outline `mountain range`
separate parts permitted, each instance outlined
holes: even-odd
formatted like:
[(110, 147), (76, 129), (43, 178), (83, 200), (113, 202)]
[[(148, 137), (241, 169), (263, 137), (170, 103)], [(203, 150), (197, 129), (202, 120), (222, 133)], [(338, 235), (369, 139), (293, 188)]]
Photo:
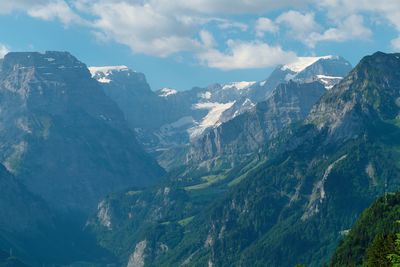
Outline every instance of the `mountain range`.
[[(293, 266), (298, 263), (305, 263), (309, 266), (319, 266), (328, 262), (338, 242), (360, 214), (372, 201), (386, 190), (395, 191), (399, 185), (399, 156), (398, 152), (399, 128), (399, 55), (377, 53), (363, 59), (341, 82), (323, 94), (302, 121), (289, 126), (274, 137), (266, 141), (263, 150), (246, 162), (226, 173), (210, 174), (201, 178), (202, 182), (195, 180), (178, 180), (169, 187), (160, 188), (153, 198), (148, 199), (149, 192), (137, 192), (132, 196), (122, 195), (113, 197), (131, 207), (135, 203), (146, 203), (149, 214), (137, 222), (135, 218), (119, 221), (120, 217), (116, 217), (116, 228), (105, 230), (95, 222), (94, 231), (100, 236), (106, 235), (112, 240), (114, 234), (120, 236), (142, 221), (146, 225), (140, 225), (140, 233), (128, 239), (123, 258), (129, 262), (144, 263), (136, 266), (168, 266), (173, 265), (208, 266)], [(120, 205), (110, 205), (110, 214), (121, 214)], [(182, 198), (168, 193), (184, 188)], [(161, 208), (166, 214), (161, 213), (158, 217), (150, 217)], [(102, 245), (107, 248), (113, 247), (107, 239)], [(175, 205), (179, 205), (182, 212), (175, 213)], [(289, 88), (294, 82), (278, 88)], [(134, 208), (128, 212), (139, 210)]]
[[(168, 88), (152, 91), (143, 74), (122, 66), (88, 67), (67, 52), (22, 53), (8, 53), (0, 63), (0, 183), (4, 192), (0, 197), (0, 206), (3, 211), (0, 221), (0, 261), (5, 264), (16, 257), (29, 266), (55, 265), (86, 266), (293, 266), (297, 264), (338, 266), (349, 259), (349, 250), (354, 242), (352, 227), (362, 212), (381, 195), (397, 191), (400, 183), (400, 54), (387, 54), (380, 52), (364, 57), (354, 69), (343, 57), (331, 56), (298, 58), (295, 62), (277, 67), (266, 80), (220, 84), (183, 91)], [(367, 247), (363, 246), (353, 261), (359, 264)]]
[[(130, 70), (126, 66), (90, 67), (92, 77), (98, 80), (103, 87), (106, 94), (116, 102), (124, 113), (127, 120), (148, 152), (154, 155), (162, 166), (168, 170), (186, 165), (195, 158), (204, 158), (204, 151), (195, 152), (197, 146), (207, 146), (200, 142), (209, 142), (209, 136), (221, 129), (223, 124), (228, 122), (242, 114), (254, 113), (258, 110), (265, 109), (260, 105), (257, 109), (256, 104), (270, 98), (268, 105), (274, 105), (271, 95), (277, 86), (291, 81), (299, 84), (310, 83), (320, 84), (328, 89), (341, 80), (351, 69), (351, 64), (343, 58), (334, 56), (326, 56), (322, 57), (303, 57), (290, 64), (277, 67), (268, 79), (257, 82), (240, 82), (225, 84), (214, 84), (204, 88), (195, 87), (187, 91), (179, 91), (169, 88), (164, 88), (156, 92), (152, 92), (143, 74)], [(306, 109), (298, 112), (303, 114), (308, 112), (307, 108), (294, 101), (292, 109)], [(317, 99), (314, 92), (310, 92), (308, 110)], [(258, 140), (256, 144), (248, 144), (254, 148), (246, 152), (254, 152), (263, 140)], [(260, 131), (265, 131), (270, 127), (269, 122), (262, 122)], [(293, 116), (292, 120), (301, 119), (303, 115), (288, 115)], [(280, 120), (280, 114), (276, 114), (274, 120)], [(212, 154), (210, 159), (220, 155)], [(286, 122), (279, 123), (284, 125), (289, 118), (285, 118)], [(215, 147), (219, 144), (207, 144)], [(303, 95), (304, 99), (308, 98), (307, 94)], [(285, 94), (291, 94), (289, 89)], [(281, 103), (275, 103), (277, 107)]]

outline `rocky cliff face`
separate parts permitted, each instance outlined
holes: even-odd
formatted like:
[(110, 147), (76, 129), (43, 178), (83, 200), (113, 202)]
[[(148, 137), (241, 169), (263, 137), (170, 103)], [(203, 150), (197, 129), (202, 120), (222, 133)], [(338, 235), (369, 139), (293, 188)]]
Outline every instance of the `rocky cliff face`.
[(123, 112), (131, 128), (134, 129), (138, 128), (155, 131), (163, 125), (174, 121), (180, 118), (182, 111), (179, 106), (174, 107), (167, 102), (165, 97), (160, 97), (154, 92), (150, 88), (143, 73), (136, 72), (124, 66), (110, 66), (108, 67), (90, 67), (89, 69), (93, 78), (99, 81), (103, 89), (105, 94), (115, 101)]
[[(185, 224), (185, 219), (190, 222), (190, 217), (194, 210), (199, 208), (198, 203), (189, 201), (189, 195), (185, 190), (167, 185), (152, 189), (144, 190), (133, 189), (126, 191), (113, 194), (105, 198), (99, 203), (97, 213), (89, 219), (87, 226), (87, 230), (95, 234), (98, 239), (100, 245), (112, 252), (120, 259), (120, 266), (145, 266), (151, 263), (154, 257), (162, 255), (169, 251), (169, 247), (174, 246), (180, 235), (180, 224)], [(160, 239), (161, 235), (166, 237)], [(149, 232), (151, 236), (146, 236)], [(146, 239), (141, 239), (144, 235)]]
[(216, 159), (237, 164), (238, 158), (243, 159), (247, 155), (257, 152), (271, 137), (275, 137), (277, 132), (295, 122), (304, 119), (314, 105), (325, 92), (325, 89), (329, 90), (336, 84), (340, 82), (351, 69), (350, 63), (340, 57), (330, 56), (323, 57), (312, 57), (300, 58), (295, 62), (277, 68), (266, 81), (252, 84), (248, 89), (248, 93), (240, 99), (235, 101), (233, 105), (222, 113), (219, 125), (214, 125), (208, 129), (201, 135), (193, 139), (188, 150), (187, 161), (194, 162), (208, 161), (210, 167)]
[[(259, 102), (265, 101), (279, 84), (287, 83), (292, 80), (298, 83), (311, 83), (317, 80), (328, 89), (341, 80), (343, 76), (350, 71), (352, 65), (342, 58), (333, 56), (317, 57), (300, 58), (291, 64), (278, 67), (267, 80), (259, 82), (239, 82), (224, 84), (214, 84), (204, 88), (196, 87), (190, 90), (180, 92), (170, 88), (163, 88), (156, 92), (152, 92), (143, 74), (130, 70), (126, 66), (103, 67), (90, 67), (92, 76), (99, 81), (105, 93), (113, 99), (122, 110), (131, 128), (135, 130), (139, 140), (151, 154), (155, 156), (162, 165), (168, 168), (176, 167), (185, 162), (190, 143), (195, 142), (194, 147), (198, 146), (199, 140), (205, 138), (215, 132), (219, 126), (248, 111), (254, 110), (254, 106)], [(255, 148), (254, 144), (253, 140), (248, 140), (250, 146)], [(240, 133), (228, 133), (235, 136)], [(256, 142), (263, 142), (259, 137)], [(259, 135), (255, 131), (252, 135)], [(193, 158), (193, 153), (188, 157)]]
[(189, 155), (189, 161), (197, 162), (207, 160), (212, 160), (216, 157), (242, 158), (247, 154), (256, 152), (263, 147), (264, 144), (277, 135), (280, 130), (293, 123), (298, 122), (305, 118), (313, 106), (325, 92), (324, 86), (318, 82), (300, 84), (294, 82), (290, 82), (278, 86), (267, 100), (259, 103), (253, 107), (251, 111), (246, 112), (223, 124), (213, 129), (200, 138), (191, 143)]
[(240, 178), (241, 182), (220, 200), (210, 205), (209, 209), (195, 216), (178, 245), (171, 247), (168, 253), (156, 259), (156, 263), (178, 264), (187, 263), (194, 266), (206, 265), (210, 263), (216, 266), (292, 266), (298, 263), (304, 263), (308, 266), (319, 266), (328, 261), (337, 243), (364, 209), (378, 196), (387, 191), (396, 191), (400, 185), (400, 141), (399, 115), (400, 109), (398, 102), (400, 91), (400, 55), (377, 53), (363, 59), (351, 73), (339, 84), (324, 95), (304, 122), (296, 127), (289, 134), (281, 134), (266, 145), (269, 159)]
[(86, 211), (94, 208), (98, 200), (107, 193), (134, 185), (146, 186), (156, 183), (164, 171), (142, 149), (131, 130), (127, 127), (122, 113), (114, 102), (105, 95), (96, 81), (92, 79), (86, 66), (68, 53), (56, 52), (41, 53), (10, 53), (5, 56), (0, 74), (0, 145), (2, 149), (0, 159), (7, 169), (25, 184), (29, 190), (41, 196), (52, 206), (65, 210), (75, 210)]
[[(327, 82), (331, 80), (336, 83), (350, 72), (352, 68), (351, 64), (343, 58), (338, 56), (323, 56), (321, 57), (300, 57), (295, 61), (286, 65), (278, 66), (271, 74), (268, 79), (261, 83), (265, 90), (264, 97), (280, 84), (291, 80), (303, 83), (319, 80), (323, 83)], [(330, 89), (332, 84), (327, 84), (327, 89)]]
[(378, 52), (371, 56), (365, 57), (349, 75), (336, 87), (331, 91), (324, 95), (319, 104), (315, 106), (307, 120), (307, 122), (314, 124), (319, 129), (326, 129), (333, 140), (352, 138), (359, 136), (373, 120), (379, 119), (385, 121), (396, 121), (400, 118), (399, 114), (400, 104), (400, 83), (399, 61), (400, 55), (396, 54), (386, 54)]

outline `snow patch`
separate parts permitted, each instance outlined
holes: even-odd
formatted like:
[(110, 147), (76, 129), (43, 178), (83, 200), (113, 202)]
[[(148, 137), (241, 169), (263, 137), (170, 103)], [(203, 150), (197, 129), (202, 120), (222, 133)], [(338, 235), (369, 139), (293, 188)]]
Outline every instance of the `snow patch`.
[(105, 77), (102, 77), (96, 80), (99, 82), (102, 83), (110, 83), (111, 81), (111, 80)]
[(110, 66), (94, 67), (90, 67), (88, 68), (91, 74), (92, 78), (95, 78), (98, 82), (103, 83), (109, 83), (112, 81), (107, 77), (114, 72), (127, 71), (130, 69), (127, 66), (123, 65), (120, 66)]
[(255, 84), (257, 82), (253, 81), (249, 81), (251, 82), (245, 81), (240, 81), (242, 82), (238, 82), (228, 83), (224, 85), (223, 85), (222, 89), (224, 90), (229, 89), (234, 89), (241, 90), (246, 89), (251, 86)]
[(158, 96), (165, 97), (167, 97), (171, 95), (177, 94), (178, 92), (177, 90), (170, 88), (163, 88), (159, 91), (162, 93)]
[(48, 62), (52, 62), (56, 60), (53, 58), (45, 58)]
[(236, 110), (231, 118), (231, 119), (236, 117), (241, 114), (255, 107), (256, 105), (248, 98), (246, 98), (246, 99), (242, 104), (240, 108)]
[(191, 139), (200, 135), (208, 128), (217, 126), (221, 124), (220, 119), (223, 112), (232, 107), (235, 102), (224, 103), (212, 102), (208, 102), (204, 103), (199, 103), (194, 105), (192, 109), (208, 109), (209, 111), (207, 114), (199, 124), (198, 126), (189, 129), (189, 132)]
[(295, 61), (285, 65), (281, 67), (281, 70), (285, 71), (286, 70), (290, 70), (294, 72), (298, 73), (302, 71), (319, 60), (322, 59), (336, 59), (337, 57), (329, 55), (330, 56), (314, 57), (298, 57)]
[(330, 90), (335, 85), (340, 82), (343, 78), (344, 77), (335, 76), (317, 75), (317, 79), (322, 83), (323, 83), (324, 87), (328, 90)]
[(245, 106), (249, 106), (247, 105), (254, 106), (256, 105), (248, 98), (246, 98), (246, 99), (242, 105)]
[(199, 96), (204, 99), (210, 99), (212, 95), (211, 92), (207, 91), (205, 92), (200, 94)]
[(337, 76), (331, 76), (321, 75), (317, 75), (317, 78), (322, 79), (343, 79), (343, 77)]
[(107, 76), (113, 72), (114, 71), (126, 71), (130, 69), (128, 67), (124, 65), (119, 65), (121, 66), (103, 66), (99, 67), (93, 66), (88, 68), (93, 78), (96, 74), (97, 74), (101, 73)]
[(285, 81), (288, 81), (293, 80), (296, 76), (296, 74), (294, 74), (288, 73), (285, 77)]

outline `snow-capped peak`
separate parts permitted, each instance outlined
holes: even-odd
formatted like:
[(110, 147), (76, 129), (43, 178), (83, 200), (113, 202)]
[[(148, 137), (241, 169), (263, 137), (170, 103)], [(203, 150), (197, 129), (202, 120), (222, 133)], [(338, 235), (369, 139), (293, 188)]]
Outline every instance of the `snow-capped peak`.
[(235, 88), (239, 90), (245, 89), (256, 83), (257, 82), (251, 81), (242, 81), (240, 82), (234, 82), (225, 84), (222, 88), (223, 90), (228, 89), (235, 89)]
[(337, 57), (329, 55), (328, 56), (314, 57), (298, 57), (296, 60), (281, 67), (281, 70), (290, 70), (296, 73), (298, 73), (302, 71), (319, 60), (322, 59), (336, 59)]
[(96, 78), (99, 82), (104, 83), (110, 83), (111, 80), (108, 77), (112, 72), (127, 71), (130, 69), (128, 67), (124, 65), (119, 65), (121, 66), (108, 66), (94, 67), (90, 67), (88, 68), (93, 78)]
[(173, 95), (177, 93), (177, 90), (170, 88), (163, 88), (159, 91), (161, 92), (160, 96), (165, 97), (169, 97), (167, 96)]
[(126, 71), (130, 69), (128, 67), (124, 65), (119, 65), (121, 66), (105, 66), (97, 67), (93, 66), (88, 68), (93, 78), (94, 75), (101, 73), (107, 76), (112, 72), (115, 71)]

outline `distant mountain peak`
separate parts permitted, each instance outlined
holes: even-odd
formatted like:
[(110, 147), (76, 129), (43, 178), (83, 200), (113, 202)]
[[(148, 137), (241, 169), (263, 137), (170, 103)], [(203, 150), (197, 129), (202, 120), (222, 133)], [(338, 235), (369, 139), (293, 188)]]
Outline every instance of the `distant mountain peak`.
[(112, 80), (108, 77), (112, 74), (116, 72), (132, 71), (127, 66), (123, 65), (118, 65), (120, 66), (99, 66), (101, 67), (92, 66), (88, 68), (92, 76), (92, 78), (94, 78), (101, 83), (110, 83), (111, 81)]
[(281, 70), (288, 70), (298, 73), (304, 70), (308, 67), (317, 62), (318, 60), (323, 59), (339, 59), (339, 57), (337, 56), (327, 55), (329, 56), (311, 57), (298, 57), (296, 60), (281, 67)]
[(227, 89), (237, 89), (239, 90), (246, 89), (255, 84), (257, 82), (253, 81), (242, 81), (240, 82), (235, 82), (227, 83), (222, 86), (222, 89), (226, 90)]

